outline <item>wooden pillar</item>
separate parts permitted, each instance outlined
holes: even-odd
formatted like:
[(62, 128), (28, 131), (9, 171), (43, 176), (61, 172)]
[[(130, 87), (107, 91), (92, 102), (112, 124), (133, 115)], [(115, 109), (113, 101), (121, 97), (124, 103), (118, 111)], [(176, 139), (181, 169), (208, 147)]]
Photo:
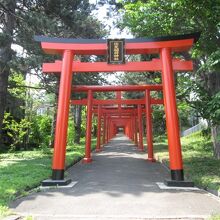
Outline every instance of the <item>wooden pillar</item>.
[(103, 120), (103, 145), (106, 144), (106, 116), (104, 113)]
[(168, 138), (169, 153), (170, 163), (171, 176), (171, 180), (180, 181), (184, 181), (183, 166), (181, 148), (180, 140), (179, 127), (177, 108), (176, 101), (175, 86), (174, 79), (174, 75), (172, 63), (172, 59), (171, 52), (170, 48), (163, 48), (161, 49), (162, 71), (162, 82), (163, 86), (164, 104), (166, 116), (166, 123)]
[(127, 122), (124, 129), (124, 132), (127, 137), (128, 136), (127, 133)]
[(149, 161), (154, 162), (156, 161), (154, 157), (153, 148), (153, 140), (152, 127), (152, 123), (151, 106), (151, 101), (150, 92), (151, 91), (147, 90), (145, 92), (145, 98), (146, 118), (146, 133), (147, 143), (148, 159)]
[(107, 131), (106, 138), (107, 136), (106, 141), (108, 144), (109, 140), (109, 126), (110, 128), (109, 123), (109, 116), (107, 116), (107, 120), (106, 123), (107, 121), (106, 126), (106, 133)]
[(136, 114), (134, 114), (134, 141), (137, 146), (138, 146), (138, 142), (137, 131), (137, 127)]
[(87, 103), (87, 117), (86, 134), (86, 141), (85, 152), (85, 156), (83, 160), (84, 163), (88, 163), (92, 162), (91, 153), (91, 141), (92, 125), (92, 104), (93, 100), (92, 102), (93, 97), (92, 90), (88, 90)]
[[(121, 91), (117, 91), (116, 94), (116, 100), (121, 100)], [(119, 110), (121, 110), (121, 104), (119, 104), (118, 107)]]
[(131, 139), (131, 122), (129, 118), (129, 120), (128, 133), (129, 139)]
[(97, 139), (96, 152), (100, 152), (101, 150), (101, 105), (98, 105), (98, 109), (97, 122)]
[(134, 116), (132, 114), (131, 118), (131, 122), (132, 132), (132, 140), (135, 141), (134, 132)]
[(140, 103), (138, 106), (138, 123), (139, 139), (139, 149), (140, 151), (144, 151), (143, 142), (143, 131), (142, 116), (142, 109)]
[(56, 124), (55, 136), (54, 149), (53, 157), (52, 172), (52, 180), (64, 180), (65, 160), (66, 151), (67, 133), (68, 124), (69, 108), (71, 91), (72, 81), (72, 69), (73, 55), (73, 51), (69, 50), (65, 50), (63, 54), (61, 75), (59, 91), (58, 106)]

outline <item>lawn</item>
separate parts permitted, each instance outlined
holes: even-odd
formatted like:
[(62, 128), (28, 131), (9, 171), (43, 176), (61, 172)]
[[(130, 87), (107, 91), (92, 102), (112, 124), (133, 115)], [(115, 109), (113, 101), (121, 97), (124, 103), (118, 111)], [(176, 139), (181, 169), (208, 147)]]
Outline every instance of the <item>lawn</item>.
[[(25, 151), (20, 152), (8, 153), (0, 154), (0, 218), (8, 214), (8, 204), (14, 199), (19, 196), (28, 194), (28, 190), (35, 188), (40, 185), (41, 181), (50, 177), (51, 173), (51, 167), (52, 151), (49, 149), (45, 150), (41, 150)], [(68, 166), (80, 160), (84, 155), (84, 147), (85, 143), (83, 140), (80, 145), (68, 146), (66, 156), (66, 165)], [(92, 141), (93, 150), (94, 149), (96, 141), (94, 138)]]
[[(208, 189), (216, 190), (220, 191), (220, 160), (214, 159), (212, 151), (212, 143), (209, 135), (198, 132), (181, 138), (182, 150), (183, 154), (184, 168), (185, 177), (192, 180), (196, 185), (205, 189), (210, 188)], [(155, 154), (157, 158), (161, 161), (163, 160), (166, 164), (169, 164), (169, 159), (167, 147), (167, 143), (163, 137), (159, 142), (155, 143), (154, 148), (155, 146)]]

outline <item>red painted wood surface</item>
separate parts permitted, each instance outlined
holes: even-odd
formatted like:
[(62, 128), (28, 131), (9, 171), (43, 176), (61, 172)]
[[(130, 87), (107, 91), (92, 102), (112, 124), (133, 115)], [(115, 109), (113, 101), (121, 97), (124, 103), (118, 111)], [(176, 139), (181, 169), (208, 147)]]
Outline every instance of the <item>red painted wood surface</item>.
[(160, 84), (150, 84), (146, 85), (120, 85), (114, 86), (116, 85), (102, 86), (86, 86), (88, 85), (74, 86), (72, 87), (72, 91), (77, 92), (88, 92), (86, 91), (91, 90), (94, 92), (103, 92), (120, 91), (143, 91), (147, 90), (156, 91), (161, 91), (162, 89), (162, 85)]
[(166, 122), (168, 137), (169, 154), (170, 158), (170, 169), (173, 170), (182, 170), (183, 168), (181, 149), (180, 139), (179, 126), (178, 115), (176, 101), (175, 85), (172, 64), (171, 59), (172, 59), (171, 55), (171, 51), (169, 48), (165, 48), (161, 50), (161, 58), (163, 62), (163, 70), (162, 74), (163, 88), (164, 99), (166, 118)]
[[(133, 72), (157, 71), (162, 71), (162, 63), (160, 59), (153, 59), (152, 61), (140, 62), (128, 62), (124, 64), (119, 64), (115, 65), (109, 64), (105, 62), (96, 62), (92, 63), (87, 62), (73, 61), (72, 67), (72, 71), (75, 73), (86, 72), (114, 72), (118, 71)], [(193, 65), (192, 61), (188, 61), (173, 59), (173, 66), (175, 71), (192, 71), (193, 69)], [(42, 67), (42, 71), (45, 73), (61, 73), (62, 61), (57, 61), (54, 63), (44, 63)]]
[(73, 54), (71, 50), (66, 50), (63, 55), (63, 61), (62, 72), (60, 82), (59, 94), (58, 103), (58, 107), (56, 124), (55, 137), (54, 149), (53, 158), (53, 164), (52, 166), (53, 170), (64, 170), (65, 168), (66, 143), (67, 139), (67, 129), (68, 125), (69, 109), (69, 102), (71, 91), (72, 74), (71, 73)]
[[(103, 100), (93, 99), (93, 106), (96, 105), (128, 105), (132, 105), (145, 104), (145, 100), (143, 99), (128, 99), (122, 100), (124, 99), (119, 100), (115, 99)], [(87, 99), (83, 99), (79, 100), (71, 100), (71, 104), (76, 105), (87, 105)], [(151, 104), (155, 105), (158, 104), (163, 104), (163, 99), (153, 99), (152, 97), (151, 102)]]

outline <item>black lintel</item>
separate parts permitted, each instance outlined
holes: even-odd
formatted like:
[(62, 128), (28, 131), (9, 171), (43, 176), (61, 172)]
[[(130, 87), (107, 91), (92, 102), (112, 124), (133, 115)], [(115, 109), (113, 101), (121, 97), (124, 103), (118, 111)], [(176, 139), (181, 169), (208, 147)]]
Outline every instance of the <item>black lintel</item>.
[[(197, 32), (193, 33), (180, 35), (164, 36), (151, 38), (143, 38), (125, 39), (126, 44), (127, 43), (134, 43), (151, 42), (168, 41), (177, 40), (190, 39), (194, 39), (194, 43), (197, 42), (200, 36), (201, 32)], [(98, 44), (107, 43), (107, 39), (85, 39), (81, 38), (77, 39), (73, 38), (60, 38), (43, 36), (35, 35), (34, 38), (35, 41), (40, 42), (60, 43), (68, 43), (87, 44)]]

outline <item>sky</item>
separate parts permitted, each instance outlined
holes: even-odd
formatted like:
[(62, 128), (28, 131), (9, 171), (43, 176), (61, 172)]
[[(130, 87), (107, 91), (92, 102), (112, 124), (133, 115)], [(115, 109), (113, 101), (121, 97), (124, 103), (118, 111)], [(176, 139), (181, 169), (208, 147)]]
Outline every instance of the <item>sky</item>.
[[(110, 27), (110, 36), (109, 34), (108, 38), (131, 38), (133, 37), (129, 32), (124, 30), (124, 31), (121, 32), (120, 30), (115, 27), (114, 28), (113, 22), (113, 18), (111, 18), (107, 15), (108, 13), (108, 6), (106, 5), (103, 6), (98, 9), (100, 10), (95, 11), (94, 14), (100, 21), (105, 23), (106, 24)], [(92, 4), (96, 4), (96, 1), (98, 0), (90, 0), (88, 1)]]

